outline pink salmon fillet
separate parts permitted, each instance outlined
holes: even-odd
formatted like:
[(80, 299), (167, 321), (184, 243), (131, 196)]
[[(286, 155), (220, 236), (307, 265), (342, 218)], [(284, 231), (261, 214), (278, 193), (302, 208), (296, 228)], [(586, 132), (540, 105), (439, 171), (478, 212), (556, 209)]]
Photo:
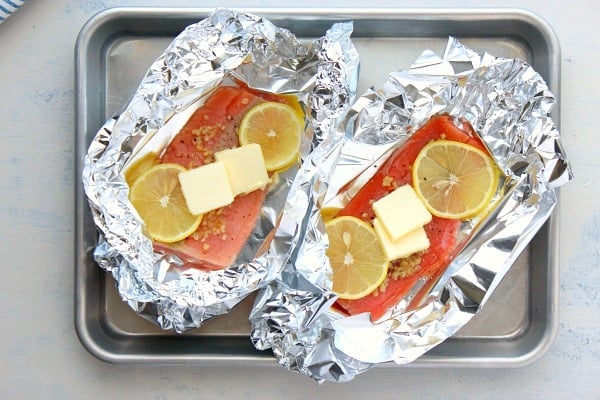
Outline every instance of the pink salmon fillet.
[[(275, 95), (256, 92), (242, 87), (223, 86), (216, 89), (206, 101), (204, 105), (197, 110), (168, 146), (161, 158), (161, 163), (177, 163), (189, 169), (214, 162), (214, 153), (225, 149), (239, 147), (238, 134), (238, 127), (245, 113), (254, 106), (265, 101), (273, 101), (286, 102), (282, 98)], [(155, 248), (164, 253), (174, 253), (186, 262), (186, 266), (208, 270), (219, 270), (231, 265), (246, 242), (255, 225), (265, 197), (265, 190), (256, 190), (245, 195), (238, 195), (231, 204), (205, 214), (199, 227), (194, 233), (184, 240), (170, 244), (155, 242)]]

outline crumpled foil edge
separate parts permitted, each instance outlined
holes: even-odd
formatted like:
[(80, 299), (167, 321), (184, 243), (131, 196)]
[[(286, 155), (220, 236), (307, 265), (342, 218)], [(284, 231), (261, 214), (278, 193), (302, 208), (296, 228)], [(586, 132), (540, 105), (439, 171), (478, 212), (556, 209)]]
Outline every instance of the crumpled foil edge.
[[(555, 189), (573, 178), (556, 127), (550, 117), (554, 97), (541, 76), (528, 64), (520, 60), (498, 58), (486, 53), (480, 55), (450, 36), (443, 58), (427, 49), (408, 71), (392, 72), (381, 91), (370, 90), (356, 100), (333, 136), (321, 144), (304, 163), (297, 176), (296, 189), (289, 198), (296, 206), (285, 210), (296, 217), (304, 214), (304, 219), (289, 219), (289, 231), (295, 230), (298, 246), (292, 258), (288, 259), (280, 277), (259, 291), (250, 318), (252, 325), (251, 339), (257, 349), (271, 349), (280, 365), (318, 381), (346, 382), (382, 362), (402, 364), (413, 361), (454, 334), (481, 309), (518, 256), (551, 214), (557, 200)], [(334, 197), (340, 187), (349, 181), (342, 177), (355, 176), (395, 146), (399, 146), (434, 114), (445, 113), (468, 120), (481, 137), (506, 177), (498, 205), (489, 216), (473, 225), (465, 224), (464, 231), (471, 238), (433, 287), (416, 287), (382, 319), (373, 324), (368, 314), (347, 317), (330, 308), (337, 298), (331, 291), (330, 268), (325, 254), (327, 241), (319, 209)], [(411, 300), (424, 296), (425, 301), (410, 305)], [(344, 168), (345, 174), (335, 174)]]

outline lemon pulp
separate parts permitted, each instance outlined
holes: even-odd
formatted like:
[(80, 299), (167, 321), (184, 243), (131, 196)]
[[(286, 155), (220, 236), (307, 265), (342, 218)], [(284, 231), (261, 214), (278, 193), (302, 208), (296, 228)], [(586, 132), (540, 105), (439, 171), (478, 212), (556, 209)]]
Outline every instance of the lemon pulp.
[(433, 215), (444, 218), (465, 219), (472, 217), (484, 210), (489, 204), (497, 188), (498, 180), (498, 171), (490, 157), (484, 152), (473, 146), (455, 141), (443, 140), (429, 142), (420, 152), (414, 163), (412, 173), (414, 187), (416, 192)]
[(243, 116), (238, 133), (241, 145), (254, 143), (259, 144), (262, 150), (267, 171), (277, 171), (289, 166), (296, 161), (298, 157), (303, 129), (303, 121), (298, 112), (292, 107), (286, 104), (275, 102), (263, 102), (252, 108)]
[(198, 227), (202, 219), (202, 215), (193, 215), (188, 210), (179, 181), (178, 174), (187, 170), (180, 165), (167, 163), (153, 166), (136, 179), (130, 189), (129, 197), (131, 202), (145, 224), (147, 232), (151, 239), (166, 243), (171, 243), (182, 240), (193, 233)]
[(356, 299), (366, 296), (377, 288), (383, 281), (387, 274), (389, 264), (378, 240), (374, 230), (371, 225), (357, 218), (349, 216), (343, 216), (331, 220), (325, 224), (329, 242), (327, 253), (333, 272), (333, 292), (343, 299)]

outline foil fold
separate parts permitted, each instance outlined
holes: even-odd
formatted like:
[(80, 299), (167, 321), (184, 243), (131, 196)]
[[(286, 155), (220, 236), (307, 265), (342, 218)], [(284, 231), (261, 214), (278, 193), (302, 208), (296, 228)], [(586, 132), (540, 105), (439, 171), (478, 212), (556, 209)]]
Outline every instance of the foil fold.
[[(294, 182), (282, 219), (287, 231), (286, 240), (296, 243), (296, 249), (281, 268), (283, 274), (258, 292), (250, 318), (252, 325), (251, 338), (256, 348), (263, 350), (271, 348), (280, 365), (318, 381), (345, 382), (381, 363), (390, 362), (401, 364), (413, 361), (454, 334), (481, 309), (518, 256), (549, 217), (557, 201), (556, 188), (571, 180), (572, 173), (560, 141), (560, 135), (550, 116), (554, 99), (542, 77), (526, 62), (477, 53), (450, 36), (443, 56), (426, 49), (409, 70), (391, 72), (381, 90), (371, 89), (358, 98), (331, 135), (306, 159)], [(375, 172), (374, 163), (385, 159), (432, 116), (437, 114), (447, 114), (467, 120), (481, 137), (504, 175), (497, 193), (497, 207), (485, 218), (463, 223), (460, 234), (469, 240), (446, 269), (428, 285), (421, 282), (380, 320), (371, 322), (369, 313), (347, 316), (331, 308), (337, 297), (331, 292), (331, 269), (325, 253), (328, 243), (320, 211), (322, 207), (343, 207), (356, 192)], [(271, 246), (278, 246), (277, 236)]]
[(123, 176), (124, 169), (151, 147), (159, 151), (164, 148), (193, 111), (218, 85), (239, 81), (253, 88), (283, 94), (296, 94), (307, 115), (301, 150), (302, 160), (321, 142), (326, 139), (354, 96), (358, 69), (358, 56), (350, 39), (352, 22), (335, 23), (321, 38), (310, 41), (300, 41), (290, 32), (258, 16), (226, 9), (217, 9), (205, 19), (186, 28), (151, 65), (132, 98), (119, 114), (105, 122), (92, 141), (85, 157), (82, 178), (85, 192), (100, 236), (92, 255), (100, 267), (111, 273), (121, 296), (136, 313), (166, 329), (180, 333), (200, 326), (205, 320), (227, 312), (248, 295), (271, 280), (279, 271), (272, 268), (270, 259), (291, 252), (291, 243), (280, 244), (275, 255), (270, 251), (263, 251), (264, 243), (277, 225), (286, 198), (298, 167), (289, 169), (271, 186), (254, 231), (232, 266), (223, 270), (210, 272), (180, 268), (184, 262), (176, 256), (154, 252), (152, 241), (143, 234), (143, 224), (128, 199), (129, 188)]

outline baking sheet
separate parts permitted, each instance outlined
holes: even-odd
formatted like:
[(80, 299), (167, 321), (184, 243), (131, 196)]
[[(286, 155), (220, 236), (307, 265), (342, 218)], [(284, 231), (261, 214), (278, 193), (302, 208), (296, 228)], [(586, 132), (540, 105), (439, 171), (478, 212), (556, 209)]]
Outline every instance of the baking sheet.
[[(240, 304), (230, 314), (210, 320), (200, 328), (181, 335), (163, 331), (136, 315), (121, 300), (109, 275), (96, 266), (91, 254), (96, 240), (95, 228), (81, 188), (81, 161), (91, 139), (103, 122), (127, 102), (149, 65), (184, 27), (206, 16), (212, 10), (202, 9), (121, 8), (108, 10), (92, 18), (82, 29), (76, 47), (77, 124), (75, 133), (77, 157), (75, 300), (75, 324), (81, 342), (93, 355), (110, 362), (213, 364), (217, 362), (234, 363), (275, 364), (271, 352), (256, 352), (248, 338), (250, 327), (247, 318), (253, 297)], [(358, 91), (359, 95), (370, 86), (380, 86), (391, 70), (404, 69), (426, 49), (442, 51), (450, 34), (471, 48), (500, 56), (527, 60), (543, 76), (558, 100), (559, 45), (551, 29), (538, 17), (522, 10), (392, 10), (262, 9), (247, 11), (263, 15), (278, 25), (289, 28), (299, 37), (311, 38), (319, 36), (333, 23), (342, 20), (354, 20), (353, 39), (361, 57), (361, 70)], [(452, 365), (475, 366), (522, 365), (539, 357), (551, 344), (556, 331), (558, 224), (556, 211), (518, 260), (485, 308), (455, 336), (410, 365)], [(558, 106), (552, 118), (558, 123)]]

